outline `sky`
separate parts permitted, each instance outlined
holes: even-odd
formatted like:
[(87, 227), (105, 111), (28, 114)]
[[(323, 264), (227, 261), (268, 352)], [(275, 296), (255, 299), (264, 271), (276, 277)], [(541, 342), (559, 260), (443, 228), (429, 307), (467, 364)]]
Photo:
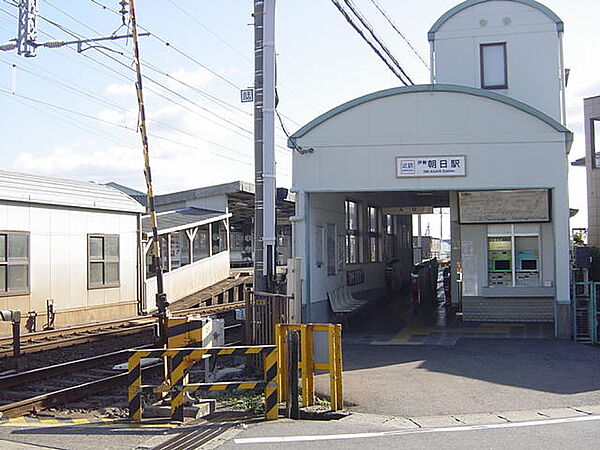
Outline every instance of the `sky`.
[[(137, 0), (138, 22), (153, 35), (141, 38), (146, 105), (149, 122), (151, 163), (156, 192), (163, 193), (238, 180), (253, 181), (252, 103), (240, 103), (240, 90), (254, 83), (253, 56), (252, 0)], [(39, 48), (35, 58), (20, 57), (14, 52), (0, 52), (0, 168), (53, 176), (103, 182), (113, 181), (144, 190), (142, 148), (136, 131), (137, 113), (131, 58), (131, 40), (105, 42), (104, 48), (89, 48), (79, 54), (74, 46), (53, 49)], [(399, 86), (399, 82), (347, 23), (330, 0), (278, 0), (276, 31), (279, 107), (284, 124), (290, 134), (317, 116), (343, 102), (374, 91)], [(567, 96), (568, 126), (576, 136), (569, 158), (570, 162), (584, 155), (583, 120), (583, 98), (600, 94), (600, 59), (596, 57), (600, 42), (596, 21), (600, 14), (599, 0), (544, 0), (565, 22), (565, 66), (571, 70)], [(40, 0), (39, 42), (73, 39), (69, 32), (85, 38), (124, 33), (117, 0)], [(455, 0), (378, 0), (423, 59), (428, 60), (427, 31), (439, 16), (459, 2)], [(354, 0), (417, 84), (428, 83), (430, 74), (423, 63), (377, 11), (371, 0)], [(587, 226), (585, 168), (571, 168), (570, 173), (570, 207), (581, 210), (571, 223), (573, 227)], [(291, 150), (287, 148), (285, 135), (278, 124), (276, 136), (277, 185), (290, 186)], [(0, 0), (0, 43), (16, 36), (15, 0)], [(439, 236), (439, 215), (424, 219), (423, 230), (429, 222), (431, 235)]]

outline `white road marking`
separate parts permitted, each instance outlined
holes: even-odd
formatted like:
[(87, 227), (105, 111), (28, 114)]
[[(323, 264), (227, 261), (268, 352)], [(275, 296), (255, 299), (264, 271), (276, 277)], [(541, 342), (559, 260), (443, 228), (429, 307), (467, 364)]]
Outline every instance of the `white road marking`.
[(569, 418), (552, 419), (535, 421), (502, 423), (500, 424), (478, 425), (452, 427), (410, 430), (402, 430), (378, 432), (346, 434), (318, 435), (285, 436), (271, 437), (243, 438), (234, 439), (234, 444), (255, 444), (282, 443), (335, 440), (362, 439), (394, 436), (424, 433), (443, 433), (473, 431), (484, 430), (538, 426), (542, 426), (567, 423), (577, 422), (600, 421), (600, 415), (593, 415), (589, 416), (581, 416)]

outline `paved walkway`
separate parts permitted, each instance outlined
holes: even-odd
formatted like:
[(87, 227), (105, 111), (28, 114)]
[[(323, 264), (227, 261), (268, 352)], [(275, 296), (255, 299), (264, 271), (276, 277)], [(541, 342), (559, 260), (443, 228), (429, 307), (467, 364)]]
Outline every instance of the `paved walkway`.
[[(406, 417), (491, 413), (519, 410), (536, 411), (551, 408), (567, 408), (585, 405), (600, 405), (600, 349), (551, 338), (553, 331), (551, 324), (464, 323), (451, 315), (446, 316), (443, 307), (431, 308), (429, 314), (413, 314), (405, 296), (396, 296), (381, 307), (374, 309), (375, 313), (358, 320), (343, 335), (344, 397), (352, 411), (366, 413)], [(328, 395), (328, 378), (322, 375), (317, 378), (316, 386), (320, 393)]]

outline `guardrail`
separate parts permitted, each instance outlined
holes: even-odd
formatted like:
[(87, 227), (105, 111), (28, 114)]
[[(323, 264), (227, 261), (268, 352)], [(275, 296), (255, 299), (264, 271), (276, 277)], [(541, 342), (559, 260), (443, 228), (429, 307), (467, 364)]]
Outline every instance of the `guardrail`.
[[(264, 387), (265, 399), (265, 415), (267, 419), (278, 419), (278, 376), (278, 354), (277, 347), (273, 345), (249, 346), (194, 348), (150, 349), (142, 350), (131, 350), (128, 362), (128, 374), (129, 386), (128, 390), (129, 410), (129, 419), (136, 421), (141, 421), (143, 409), (142, 393), (154, 393), (159, 394), (170, 393), (171, 419), (177, 421), (184, 421), (184, 392), (191, 392), (199, 390), (220, 391), (231, 389), (244, 389), (251, 390)], [(227, 381), (211, 383), (188, 383), (186, 373), (188, 368), (208, 355), (213, 356), (238, 356), (249, 355), (262, 356), (264, 361), (263, 367), (264, 373), (264, 380), (234, 381)], [(170, 371), (170, 378), (166, 379), (161, 385), (142, 385), (141, 368), (143, 358), (166, 358)]]
[[(302, 392), (302, 403), (304, 407), (315, 405), (314, 370), (324, 370), (329, 372), (330, 384), (331, 410), (343, 410), (342, 367), (342, 357), (341, 334), (342, 326), (338, 324), (276, 324), (275, 328), (276, 344), (279, 355), (280, 367), (278, 375), (279, 395), (279, 401), (291, 401), (288, 387), (290, 386), (288, 365), (289, 355), (288, 341), (290, 332), (298, 332), (300, 336), (300, 355), (299, 366), (301, 374)], [(327, 333), (327, 351), (323, 353), (321, 361), (315, 361), (315, 333)]]

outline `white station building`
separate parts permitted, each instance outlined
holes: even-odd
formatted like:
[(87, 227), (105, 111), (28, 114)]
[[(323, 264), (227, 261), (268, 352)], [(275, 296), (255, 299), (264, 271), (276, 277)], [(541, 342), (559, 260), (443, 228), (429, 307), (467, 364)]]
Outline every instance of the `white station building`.
[(431, 45), (431, 84), (395, 88), (372, 93), (342, 104), (305, 125), (289, 139), (294, 152), (292, 189), (296, 194), (296, 215), (293, 219), (294, 255), (302, 259), (304, 321), (330, 320), (327, 292), (347, 284), (352, 292), (368, 291), (384, 287), (384, 262), (410, 251), (410, 216), (397, 214), (405, 207), (424, 206), (449, 207), (451, 216), (452, 301), (461, 305), (464, 320), (554, 322), (557, 337), (570, 337), (568, 154), (574, 136), (565, 126), (565, 86), (562, 50), (563, 21), (547, 7), (532, 0), (467, 0), (443, 14), (427, 34)]

